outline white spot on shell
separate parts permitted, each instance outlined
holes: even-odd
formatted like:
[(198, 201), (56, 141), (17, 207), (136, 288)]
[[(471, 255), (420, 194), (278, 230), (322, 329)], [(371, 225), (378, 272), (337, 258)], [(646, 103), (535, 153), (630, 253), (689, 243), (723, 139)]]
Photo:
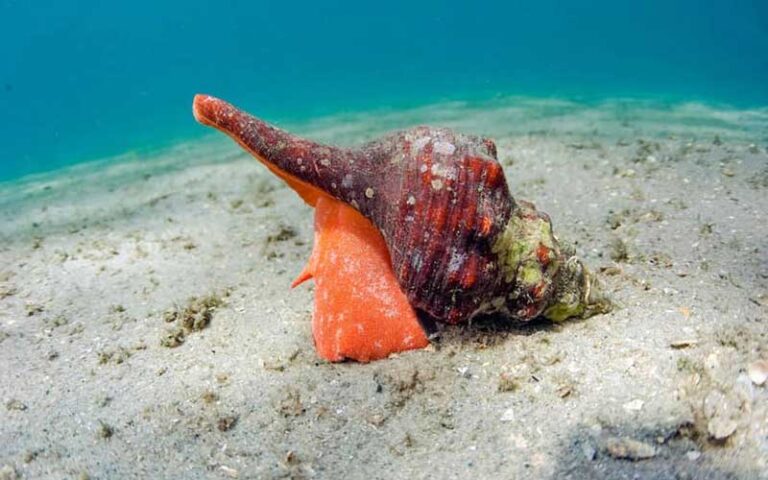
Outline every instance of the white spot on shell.
[(443, 183), (441, 180), (437, 179), (433, 179), (431, 182), (432, 188), (436, 190), (438, 190), (442, 189), (443, 185)]
[(416, 251), (411, 258), (411, 266), (418, 272), (420, 269), (422, 265), (422, 260), (421, 255), (417, 252)]
[(419, 169), (421, 173), (425, 173), (427, 171), (427, 167), (426, 164), (422, 164)]
[(349, 188), (352, 186), (353, 182), (353, 178), (351, 174), (346, 174), (343, 179), (342, 182), (342, 187), (345, 188)]
[(416, 201), (415, 197), (413, 195), (409, 195), (408, 199), (407, 200), (407, 205), (415, 205)]
[(415, 150), (420, 150), (426, 146), (431, 141), (431, 137), (427, 136), (423, 137), (421, 137), (415, 140), (412, 145)]
[(367, 187), (365, 191), (365, 196), (370, 199), (371, 199), (374, 197), (375, 193), (374, 189), (370, 187)]
[(435, 176), (441, 176), (445, 178), (455, 180), (457, 177), (457, 172), (456, 168), (436, 163), (431, 168), (431, 173)]
[(448, 272), (456, 272), (460, 270), (465, 261), (466, 255), (460, 253), (453, 249), (452, 252), (451, 257), (449, 261), (448, 268)]
[(455, 145), (449, 142), (442, 141), (434, 142), (433, 151), (436, 153), (447, 155), (452, 155), (456, 149)]
[(329, 159), (325, 158), (324, 158), (320, 160), (320, 164), (327, 167), (330, 166), (330, 163)]

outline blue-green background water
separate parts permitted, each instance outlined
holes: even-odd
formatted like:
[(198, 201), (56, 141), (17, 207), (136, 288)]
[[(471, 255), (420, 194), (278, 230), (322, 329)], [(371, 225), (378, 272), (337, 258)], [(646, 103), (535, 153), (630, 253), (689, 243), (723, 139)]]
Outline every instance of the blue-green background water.
[(289, 121), (349, 110), (417, 105), (445, 99), (475, 99), (503, 95), (558, 96), (592, 101), (619, 96), (653, 97), (668, 101), (701, 101), (749, 108), (768, 105), (768, 3), (764, 1), (653, 0), (638, 2), (603, 0), (588, 2), (526, 1), (453, 2), (449, 1), (274, 1), (216, 0), (104, 2), (91, 0), (0, 1), (0, 181), (81, 161), (135, 149), (152, 148), (205, 133), (193, 120), (189, 109), (194, 92), (214, 93), (273, 121)]

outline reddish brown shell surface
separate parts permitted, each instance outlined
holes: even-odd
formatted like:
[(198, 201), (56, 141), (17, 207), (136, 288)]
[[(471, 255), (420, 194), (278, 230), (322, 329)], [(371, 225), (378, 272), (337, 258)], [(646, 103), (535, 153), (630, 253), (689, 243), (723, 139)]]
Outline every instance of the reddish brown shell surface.
[(515, 205), (509, 193), (503, 171), (495, 158), (495, 147), (492, 142), (445, 129), (418, 127), (411, 130), (396, 133), (365, 145), (358, 151), (354, 162), (355, 168), (344, 173), (340, 183), (334, 181), (322, 187), (356, 208), (373, 222), (382, 232), (389, 249), (395, 274), (413, 306), (439, 319), (454, 322), (466, 318), (479, 308), (490, 292), (496, 290), (499, 282), (498, 263), (492, 249), (492, 241), (506, 224)]

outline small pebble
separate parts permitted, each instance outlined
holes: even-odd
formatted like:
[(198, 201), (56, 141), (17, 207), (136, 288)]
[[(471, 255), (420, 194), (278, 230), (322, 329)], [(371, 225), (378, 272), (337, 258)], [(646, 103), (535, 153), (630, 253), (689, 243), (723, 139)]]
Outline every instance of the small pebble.
[(7, 402), (6, 403), (6, 407), (8, 410), (12, 410), (23, 411), (27, 409), (27, 405), (17, 399), (12, 399)]
[(557, 395), (561, 398), (565, 398), (571, 395), (573, 391), (572, 387), (569, 385), (560, 385), (556, 390)]
[(764, 360), (758, 360), (748, 365), (748, 375), (751, 381), (756, 385), (760, 386), (764, 384), (768, 378), (768, 361)]
[(233, 468), (223, 465), (222, 464), (219, 468), (223, 474), (230, 478), (239, 478), (239, 471)]
[(720, 416), (716, 416), (708, 421), (708, 432), (713, 439), (719, 441), (723, 441), (735, 433), (738, 424), (733, 420)]
[(7, 464), (0, 467), (0, 480), (16, 480), (19, 478), (18, 474), (13, 466)]
[(588, 443), (584, 443), (582, 446), (582, 451), (583, 453), (585, 458), (590, 461), (594, 460), (596, 458), (596, 454), (597, 452), (595, 448), (592, 444)]
[(603, 447), (604, 451), (613, 458), (630, 460), (635, 461), (651, 458), (656, 455), (656, 449), (651, 445), (644, 442), (629, 438), (612, 436), (606, 439)]
[(387, 418), (383, 415), (378, 413), (377, 414), (373, 414), (367, 417), (366, 420), (371, 424), (377, 427), (381, 427), (385, 422)]
[(624, 404), (623, 407), (626, 411), (632, 412), (636, 412), (641, 410), (643, 407), (644, 403), (641, 399), (636, 399), (631, 401)]
[(514, 412), (512, 408), (508, 408), (503, 414), (501, 418), (502, 423), (503, 422), (509, 422), (514, 421)]

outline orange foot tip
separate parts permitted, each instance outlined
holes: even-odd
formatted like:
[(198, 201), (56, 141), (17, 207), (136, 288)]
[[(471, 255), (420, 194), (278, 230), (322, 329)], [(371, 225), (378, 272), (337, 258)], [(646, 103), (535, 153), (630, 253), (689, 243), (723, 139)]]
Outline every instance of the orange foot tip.
[(316, 203), (314, 248), (308, 264), (291, 286), (295, 286), (311, 278), (315, 280), (315, 305), (312, 327), (317, 353), (324, 359), (335, 362), (347, 359), (363, 362), (385, 358), (394, 353), (426, 347), (429, 343), (426, 335), (392, 271), (389, 254), (382, 235), (369, 221), (353, 208), (324, 195)]

